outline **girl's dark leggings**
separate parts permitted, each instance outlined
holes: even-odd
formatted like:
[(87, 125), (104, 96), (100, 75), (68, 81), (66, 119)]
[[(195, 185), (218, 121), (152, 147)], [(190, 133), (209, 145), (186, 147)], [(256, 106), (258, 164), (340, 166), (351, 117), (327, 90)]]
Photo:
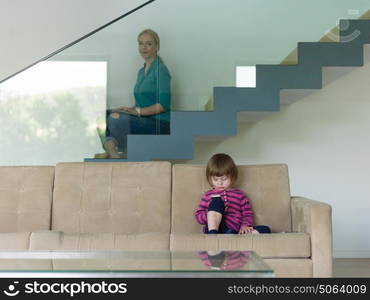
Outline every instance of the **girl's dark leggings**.
[[(223, 215), (225, 211), (225, 207), (224, 203), (220, 197), (214, 197), (211, 201), (211, 202), (208, 208), (208, 211), (214, 211), (218, 212)], [(239, 233), (227, 227), (224, 221), (223, 217), (222, 220), (218, 230), (213, 230), (209, 231), (207, 224), (205, 227), (205, 233), (210, 234), (215, 234), (219, 233), (232, 234)], [(259, 226), (254, 226), (252, 227), (260, 233), (271, 233), (271, 231), (269, 227), (264, 225), (257, 225)]]

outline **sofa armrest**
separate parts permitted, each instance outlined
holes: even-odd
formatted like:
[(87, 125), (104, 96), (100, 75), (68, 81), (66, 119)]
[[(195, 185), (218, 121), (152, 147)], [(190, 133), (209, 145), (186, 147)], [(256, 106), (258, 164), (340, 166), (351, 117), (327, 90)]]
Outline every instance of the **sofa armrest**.
[(292, 220), (293, 232), (302, 232), (310, 234), (311, 246), (311, 258), (313, 262), (313, 277), (332, 277), (332, 223), (331, 206), (325, 203), (316, 201), (301, 197), (295, 197), (291, 197), (291, 202)]

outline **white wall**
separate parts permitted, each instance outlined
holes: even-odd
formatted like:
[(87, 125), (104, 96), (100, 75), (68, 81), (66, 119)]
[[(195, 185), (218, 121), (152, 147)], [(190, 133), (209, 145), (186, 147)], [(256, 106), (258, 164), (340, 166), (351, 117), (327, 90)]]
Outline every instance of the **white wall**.
[(227, 152), (240, 164), (285, 163), (289, 165), (291, 194), (298, 195), (329, 203), (333, 209), (334, 257), (370, 257), (370, 235), (366, 232), (370, 225), (368, 213), (370, 209), (370, 161), (369, 157), (370, 149), (370, 115), (370, 45), (365, 45), (365, 67), (350, 68), (351, 72), (344, 71), (345, 68), (324, 68), (323, 75), (325, 81), (341, 73), (342, 77), (329, 83), (321, 90), (317, 90), (293, 104), (283, 107), (281, 111), (263, 120), (253, 124), (240, 124), (237, 135), (217, 144), (197, 144), (196, 159), (189, 163), (205, 163), (212, 154), (220, 152)]

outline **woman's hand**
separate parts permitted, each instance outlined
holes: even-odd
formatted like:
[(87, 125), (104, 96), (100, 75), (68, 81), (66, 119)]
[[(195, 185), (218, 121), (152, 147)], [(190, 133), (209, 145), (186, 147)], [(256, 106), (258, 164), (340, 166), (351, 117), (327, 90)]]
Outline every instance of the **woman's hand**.
[(130, 107), (123, 106), (119, 107), (110, 111), (113, 113), (118, 113), (122, 112), (137, 116), (138, 114), (138, 113), (134, 107)]
[[(159, 114), (165, 111), (160, 103), (156, 103), (156, 104), (150, 106), (144, 107), (141, 108), (141, 116), (147, 116)], [(120, 113), (122, 112), (137, 116), (139, 115), (137, 111), (135, 105), (134, 107), (130, 107), (122, 106), (111, 110), (111, 113)]]
[(128, 114), (137, 116), (139, 115), (136, 109), (134, 108), (126, 107), (123, 111), (123, 112), (128, 113)]
[(241, 227), (238, 233), (241, 234), (248, 234), (253, 232), (254, 231), (253, 227), (247, 226), (241, 226)]
[(122, 106), (117, 108), (111, 109), (111, 112), (115, 113), (116, 112), (123, 112), (130, 107)]

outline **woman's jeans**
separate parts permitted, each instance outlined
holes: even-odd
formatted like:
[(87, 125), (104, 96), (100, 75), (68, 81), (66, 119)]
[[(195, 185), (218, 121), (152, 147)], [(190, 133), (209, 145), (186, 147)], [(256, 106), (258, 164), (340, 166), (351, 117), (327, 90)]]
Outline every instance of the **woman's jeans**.
[(127, 135), (131, 134), (138, 135), (155, 135), (170, 134), (170, 122), (166, 121), (160, 121), (153, 118), (149, 117), (142, 116), (142, 117), (132, 115), (125, 113), (119, 113), (119, 118), (113, 118), (109, 113), (107, 120), (106, 140), (113, 140), (117, 143), (118, 147), (118, 151), (123, 152), (127, 152)]

